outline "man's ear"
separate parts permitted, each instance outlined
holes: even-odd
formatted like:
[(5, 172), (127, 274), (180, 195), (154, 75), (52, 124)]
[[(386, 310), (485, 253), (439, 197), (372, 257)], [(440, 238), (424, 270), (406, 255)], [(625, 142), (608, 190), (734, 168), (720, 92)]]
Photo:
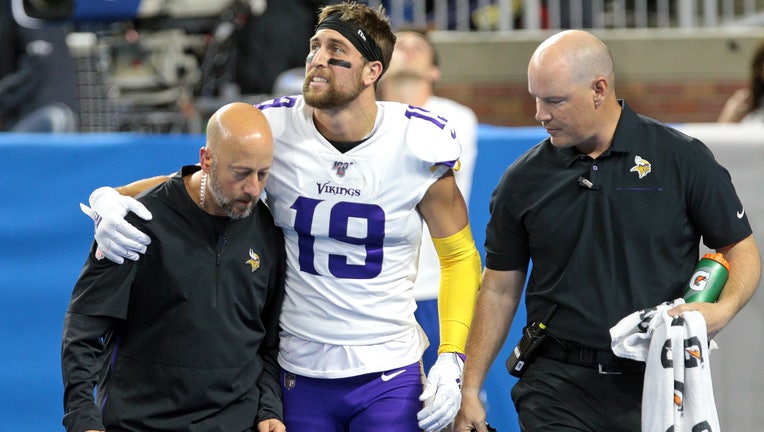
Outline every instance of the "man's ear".
[(593, 81), (592, 86), (592, 92), (593, 100), (595, 107), (599, 107), (605, 100), (606, 96), (608, 92), (609, 84), (606, 78), (602, 77), (599, 77)]
[(209, 173), (212, 159), (211, 151), (205, 146), (200, 149), (200, 165), (203, 171)]
[(378, 61), (367, 62), (366, 67), (368, 71), (365, 75), (366, 80), (368, 80), (367, 84), (372, 84), (378, 81), (382, 74), (384, 69), (382, 63)]

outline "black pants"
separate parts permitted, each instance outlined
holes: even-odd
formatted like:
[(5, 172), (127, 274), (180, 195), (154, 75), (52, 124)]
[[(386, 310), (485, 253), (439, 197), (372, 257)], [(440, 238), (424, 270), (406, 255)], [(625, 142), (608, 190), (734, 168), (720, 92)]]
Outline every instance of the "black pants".
[(641, 432), (641, 408), (644, 373), (633, 373), (614, 375), (600, 374), (597, 368), (567, 363), (539, 356), (512, 389), (511, 395), (517, 411), (522, 432)]

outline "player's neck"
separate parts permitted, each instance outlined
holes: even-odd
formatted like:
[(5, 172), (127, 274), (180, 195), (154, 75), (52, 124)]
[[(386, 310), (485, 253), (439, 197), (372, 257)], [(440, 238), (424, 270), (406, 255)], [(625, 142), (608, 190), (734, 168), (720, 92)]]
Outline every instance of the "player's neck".
[(326, 139), (330, 141), (349, 142), (362, 140), (367, 137), (372, 130), (376, 121), (378, 107), (372, 93), (371, 98), (361, 96), (343, 108), (331, 110), (323, 109), (315, 109), (313, 115), (314, 122), (317, 129)]

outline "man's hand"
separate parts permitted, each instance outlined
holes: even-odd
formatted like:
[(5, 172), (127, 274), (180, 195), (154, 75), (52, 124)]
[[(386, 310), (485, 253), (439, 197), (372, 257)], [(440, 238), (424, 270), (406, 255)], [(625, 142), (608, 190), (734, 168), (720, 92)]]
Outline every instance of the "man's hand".
[(286, 432), (286, 428), (284, 424), (280, 421), (276, 419), (268, 419), (262, 421), (258, 423), (257, 428), (257, 432)]
[(699, 311), (703, 316), (706, 322), (708, 339), (710, 341), (729, 323), (734, 316), (735, 311), (731, 311), (722, 304), (718, 303), (698, 302), (690, 302), (681, 304), (669, 310), (668, 314), (673, 317), (677, 316), (687, 311)]
[(465, 388), (462, 393), (462, 397), (461, 406), (455, 420), (453, 430), (455, 432), (472, 432), (470, 431), (484, 432), (489, 431), (486, 421), (486, 413), (482, 403), (479, 398), (479, 389), (469, 389)]
[(124, 217), (130, 211), (145, 220), (150, 220), (153, 216), (141, 203), (131, 197), (121, 195), (114, 189), (110, 187), (103, 187), (96, 189), (89, 197), (90, 208), (80, 203), (81, 210), (95, 221), (95, 239), (98, 244), (98, 249), (96, 253), (96, 258), (101, 259), (105, 257), (118, 264), (122, 264), (125, 258), (135, 261), (139, 258), (139, 254), (144, 253), (151, 240), (149, 236), (143, 233), (125, 221)]
[(464, 360), (456, 353), (451, 352), (440, 354), (428, 375), (423, 393), (419, 399), (424, 402), (424, 407), (417, 415), (419, 427), (427, 432), (439, 431), (452, 422), (460, 405), (461, 399), (461, 383)]

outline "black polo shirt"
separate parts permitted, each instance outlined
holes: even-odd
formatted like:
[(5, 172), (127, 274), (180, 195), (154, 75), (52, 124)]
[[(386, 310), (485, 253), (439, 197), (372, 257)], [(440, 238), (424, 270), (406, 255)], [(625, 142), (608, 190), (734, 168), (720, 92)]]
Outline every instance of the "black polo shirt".
[(623, 110), (610, 148), (595, 159), (579, 153), (573, 148), (555, 148), (548, 139), (531, 148), (506, 170), (491, 198), (491, 215), (486, 234), (486, 267), (495, 270), (526, 270), (530, 259), (533, 265), (526, 290), (526, 305), (529, 322), (541, 319), (554, 302), (560, 306), (549, 326), (549, 334), (597, 349), (610, 349), (609, 329), (627, 314), (681, 296), (698, 258), (700, 240), (713, 249), (741, 241), (752, 232), (727, 170), (716, 162), (710, 150), (702, 143), (654, 120), (638, 115), (622, 102)]

